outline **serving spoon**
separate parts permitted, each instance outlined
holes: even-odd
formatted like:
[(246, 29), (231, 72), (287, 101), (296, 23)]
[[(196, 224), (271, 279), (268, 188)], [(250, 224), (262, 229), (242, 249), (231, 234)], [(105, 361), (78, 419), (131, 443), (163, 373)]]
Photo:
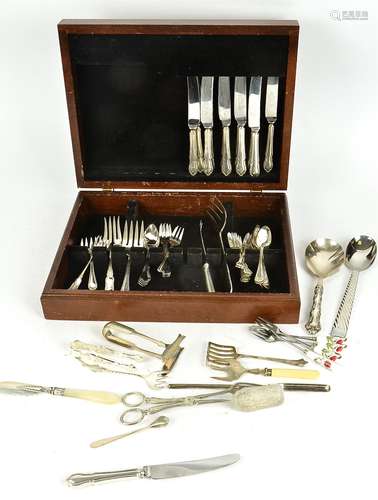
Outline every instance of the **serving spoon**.
[(317, 281), (315, 286), (312, 305), (310, 312), (308, 321), (305, 326), (306, 330), (312, 335), (317, 334), (321, 329), (320, 316), (321, 318), (321, 306), (323, 291), (323, 280), (338, 271), (344, 260), (344, 253), (341, 245), (337, 243), (333, 240), (328, 238), (320, 238), (311, 242), (307, 247), (305, 251), (305, 261), (307, 266), (311, 273), (317, 277)]
[(350, 318), (352, 310), (360, 272), (369, 268), (373, 263), (376, 257), (377, 249), (377, 245), (373, 238), (365, 235), (361, 235), (351, 240), (346, 248), (345, 264), (351, 271), (350, 277), (338, 310), (327, 344), (328, 358), (334, 361), (331, 356), (339, 354), (345, 345)]

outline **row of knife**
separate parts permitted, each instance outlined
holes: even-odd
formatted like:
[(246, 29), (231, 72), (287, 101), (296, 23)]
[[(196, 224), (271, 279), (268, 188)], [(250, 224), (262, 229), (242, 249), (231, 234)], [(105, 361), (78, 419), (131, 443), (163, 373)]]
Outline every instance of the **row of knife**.
[[(208, 176), (214, 172), (213, 121), (213, 98), (214, 76), (203, 76), (200, 83), (198, 76), (187, 77), (188, 95), (189, 158), (189, 172), (192, 176), (202, 173)], [(234, 92), (234, 117), (237, 123), (237, 131), (235, 161), (235, 171), (240, 177), (247, 173), (247, 166), (251, 176), (256, 177), (260, 175), (259, 135), (260, 129), (260, 115), (262, 80), (262, 76), (251, 76), (249, 83), (249, 94), (247, 98), (247, 77), (237, 75), (235, 79)], [(231, 103), (230, 76), (219, 76), (218, 81), (218, 113), (222, 126), (221, 173), (225, 176), (231, 175), (233, 166), (230, 143)], [(277, 117), (278, 91), (279, 77), (273, 76), (267, 78), (265, 109), (265, 116), (268, 123), (268, 134), (263, 167), (266, 172), (270, 172), (273, 168), (273, 149), (274, 127)], [(245, 128), (247, 122), (247, 116), (251, 135), (248, 159), (246, 153)], [(204, 129), (204, 148), (202, 141), (201, 123)]]

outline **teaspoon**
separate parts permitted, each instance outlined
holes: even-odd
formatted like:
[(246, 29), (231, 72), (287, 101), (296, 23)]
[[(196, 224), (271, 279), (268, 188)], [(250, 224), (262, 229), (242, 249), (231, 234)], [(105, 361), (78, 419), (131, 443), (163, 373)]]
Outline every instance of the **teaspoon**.
[(272, 239), (271, 229), (267, 226), (261, 226), (263, 227), (256, 226), (253, 233), (253, 243), (255, 247), (259, 250), (259, 259), (258, 266), (255, 277), (255, 283), (265, 288), (269, 289), (270, 284), (265, 265), (264, 260), (264, 255), (263, 253), (264, 249), (270, 246)]
[(375, 259), (377, 251), (377, 245), (373, 238), (365, 235), (360, 236), (352, 239), (349, 243), (346, 250), (345, 263), (347, 267), (351, 270), (351, 274), (338, 310), (330, 335), (332, 341), (330, 347), (334, 354), (334, 348), (339, 352), (341, 351), (346, 338), (355, 295), (360, 272), (369, 268), (373, 263)]

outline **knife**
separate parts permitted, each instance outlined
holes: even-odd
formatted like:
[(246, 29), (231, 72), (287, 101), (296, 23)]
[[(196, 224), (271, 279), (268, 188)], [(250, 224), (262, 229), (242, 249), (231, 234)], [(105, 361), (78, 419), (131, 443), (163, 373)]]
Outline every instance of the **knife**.
[(222, 140), (221, 163), (221, 170), (224, 176), (228, 176), (232, 170), (230, 144), (230, 133), (229, 128), (231, 124), (231, 107), (230, 84), (230, 78), (225, 76), (220, 76), (218, 83), (218, 110), (219, 118), (222, 124)]
[(213, 89), (214, 77), (210, 76), (203, 76), (201, 82), (201, 101), (200, 112), (202, 124), (205, 130), (204, 143), (203, 166), (204, 173), (208, 176), (213, 172), (214, 168), (213, 136)]
[(259, 143), (260, 119), (261, 88), (262, 80), (261, 75), (260, 76), (251, 77), (249, 90), (248, 113), (248, 125), (251, 130), (251, 135), (248, 165), (251, 176), (260, 176)]
[(245, 140), (245, 127), (247, 119), (247, 100), (246, 81), (246, 77), (237, 76), (235, 79), (234, 104), (234, 115), (238, 125), (237, 130), (236, 153), (235, 166), (237, 174), (242, 177), (246, 172), (246, 163)]
[(200, 94), (198, 77), (187, 77), (188, 97), (188, 116), (189, 138), (189, 173), (193, 176), (199, 172), (200, 168), (200, 158), (198, 144), (198, 136), (201, 137), (200, 124)]
[(71, 486), (78, 486), (90, 483), (94, 484), (100, 482), (117, 479), (132, 477), (154, 479), (164, 479), (188, 476), (224, 467), (239, 461), (241, 455), (237, 454), (227, 455), (204, 459), (191, 461), (156, 465), (146, 466), (139, 468), (124, 470), (101, 472), (86, 474), (80, 473), (69, 476), (66, 481)]
[(274, 125), (276, 121), (277, 117), (278, 89), (279, 77), (268, 77), (267, 84), (266, 99), (265, 110), (265, 114), (268, 124), (268, 133), (267, 142), (264, 161), (263, 167), (266, 172), (270, 172), (273, 167), (273, 149), (274, 129)]

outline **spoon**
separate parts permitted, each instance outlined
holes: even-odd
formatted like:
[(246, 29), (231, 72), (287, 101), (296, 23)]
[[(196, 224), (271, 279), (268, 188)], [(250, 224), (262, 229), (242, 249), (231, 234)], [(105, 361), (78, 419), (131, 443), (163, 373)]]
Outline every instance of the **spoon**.
[(327, 347), (327, 357), (334, 361), (331, 357), (340, 353), (344, 346), (346, 338), (355, 295), (360, 271), (368, 269), (373, 263), (375, 259), (377, 251), (377, 244), (370, 236), (363, 235), (352, 239), (349, 243), (346, 250), (345, 263), (347, 267), (351, 270), (351, 274), (338, 310), (330, 335), (328, 339), (330, 342)]
[(150, 264), (150, 248), (155, 248), (159, 246), (160, 240), (158, 228), (154, 224), (150, 224), (146, 229), (144, 233), (143, 241), (143, 245), (146, 249), (146, 253), (144, 266), (140, 275), (138, 279), (138, 285), (142, 287), (146, 286), (150, 283), (151, 279)]
[(321, 329), (320, 319), (321, 315), (321, 306), (323, 291), (323, 280), (338, 271), (344, 260), (344, 255), (342, 247), (332, 239), (324, 238), (320, 238), (311, 242), (307, 247), (305, 251), (305, 261), (307, 266), (311, 273), (317, 277), (317, 282), (314, 291), (312, 306), (310, 312), (308, 321), (305, 326), (306, 330), (311, 334), (317, 334)]
[(92, 448), (97, 448), (106, 445), (123, 438), (142, 431), (146, 430), (150, 428), (158, 428), (167, 426), (169, 423), (169, 418), (165, 416), (160, 416), (148, 425), (135, 430), (134, 431), (121, 434), (107, 438), (101, 439), (91, 443), (90, 446)]
[(267, 226), (262, 226), (261, 228), (257, 225), (254, 230), (252, 235), (254, 245), (259, 251), (259, 262), (254, 281), (262, 287), (269, 289), (270, 284), (265, 265), (264, 260), (264, 255), (263, 253), (264, 249), (270, 246), (272, 239), (271, 229)]

